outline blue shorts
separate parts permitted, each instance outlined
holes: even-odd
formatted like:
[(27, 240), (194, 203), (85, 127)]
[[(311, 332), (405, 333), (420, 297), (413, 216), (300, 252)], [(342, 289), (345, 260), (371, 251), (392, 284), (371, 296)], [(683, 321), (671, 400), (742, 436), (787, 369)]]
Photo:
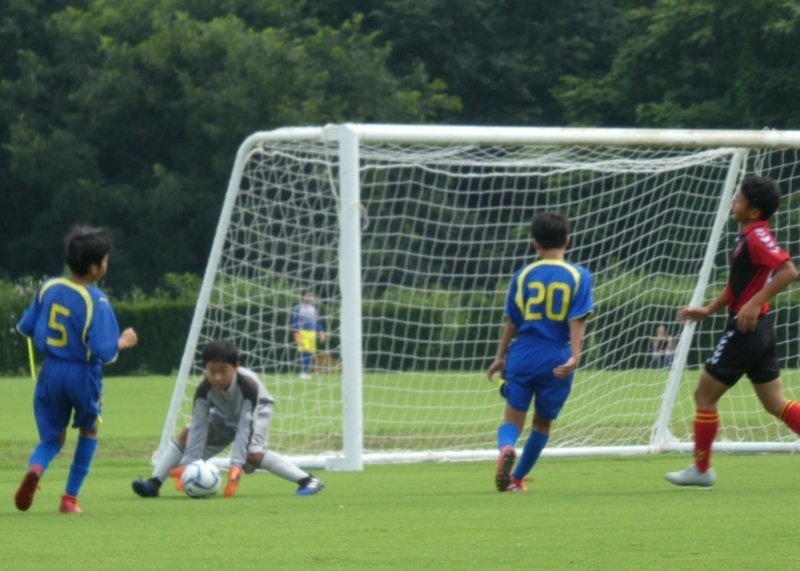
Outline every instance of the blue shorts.
[(94, 429), (101, 413), (102, 385), (102, 366), (76, 362), (45, 359), (38, 378), (34, 398), (34, 412), (40, 440), (44, 442), (57, 440), (67, 426), (74, 411), (72, 426), (90, 431)]
[(571, 355), (570, 347), (543, 343), (537, 341), (517, 340), (509, 347), (504, 378), (507, 382), (504, 392), (508, 405), (516, 410), (528, 412), (532, 401), (536, 412), (542, 419), (555, 420), (563, 407), (570, 393), (574, 374), (564, 379), (558, 379), (553, 374), (553, 369), (567, 361)]

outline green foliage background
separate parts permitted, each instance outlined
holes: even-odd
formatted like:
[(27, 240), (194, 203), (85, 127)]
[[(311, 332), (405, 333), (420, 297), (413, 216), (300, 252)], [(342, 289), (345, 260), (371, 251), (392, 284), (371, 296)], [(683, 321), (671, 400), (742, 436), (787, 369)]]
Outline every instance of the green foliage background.
[(7, 0), (0, 5), (0, 195), (0, 278), (49, 275), (61, 268), (60, 238), (76, 222), (110, 226), (116, 240), (108, 286), (123, 296), (136, 287), (151, 293), (167, 273), (203, 273), (236, 148), (249, 133), (290, 125), (321, 125), (331, 122), (367, 122), (520, 125), (578, 125), (793, 129), (800, 125), (800, 62), (797, 58), (800, 16), (796, 0), (631, 0), (499, 2), (487, 0), (334, 0), (327, 2), (284, 0), (64, 0)]

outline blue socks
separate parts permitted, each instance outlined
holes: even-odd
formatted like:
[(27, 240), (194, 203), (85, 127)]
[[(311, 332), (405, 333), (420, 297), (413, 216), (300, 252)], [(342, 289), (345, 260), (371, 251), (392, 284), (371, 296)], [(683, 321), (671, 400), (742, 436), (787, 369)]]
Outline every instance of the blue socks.
[(498, 427), (498, 449), (502, 449), (506, 445), (515, 446), (520, 434), (519, 429), (512, 423), (507, 422), (502, 424)]
[(311, 353), (300, 352), (300, 365), (302, 373), (310, 373), (314, 355)]
[(521, 480), (532, 470), (547, 442), (550, 436), (536, 431), (531, 431), (530, 435), (523, 449), (523, 452), (513, 473), (513, 477)]
[(92, 438), (80, 435), (75, 450), (73, 460), (68, 477), (66, 487), (65, 493), (76, 498), (88, 473), (98, 442), (96, 438)]
[(38, 464), (41, 466), (43, 473), (47, 469), (50, 463), (61, 450), (62, 446), (59, 441), (47, 441), (49, 442), (40, 441), (35, 448), (29, 460), (28, 467)]

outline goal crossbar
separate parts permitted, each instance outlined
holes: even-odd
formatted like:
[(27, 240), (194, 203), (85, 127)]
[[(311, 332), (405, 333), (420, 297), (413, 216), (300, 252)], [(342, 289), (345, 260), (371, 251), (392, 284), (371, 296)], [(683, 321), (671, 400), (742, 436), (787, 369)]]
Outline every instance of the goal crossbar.
[[(203, 343), (221, 335), (239, 342), (249, 367), (259, 372), (276, 395), (276, 421), (269, 443), (302, 465), (355, 471), (372, 462), (478, 459), (494, 457), (493, 432), (503, 407), (483, 375), (500, 332), (504, 290), (514, 270), (531, 256), (526, 227), (534, 210), (553, 209), (567, 213), (574, 225), (572, 257), (595, 274), (599, 312), (589, 325), (586, 354), (569, 402), (546, 455), (623, 454), (689, 450), (691, 446), (691, 387), (722, 323), (718, 317), (701, 326), (668, 324), (676, 345), (668, 369), (651, 369), (648, 340), (654, 326), (672, 320), (679, 304), (699, 304), (725, 284), (725, 254), (736, 231), (728, 219), (729, 202), (743, 176), (756, 172), (778, 179), (786, 195), (773, 227), (790, 251), (799, 244), (792, 207), (800, 198), (797, 176), (800, 132), (383, 125), (346, 124), (287, 128), (252, 134), (238, 149), (156, 458), (189, 418), (193, 388), (202, 374), (197, 358)], [(331, 369), (320, 369), (311, 383), (302, 384), (294, 377), (295, 351), (287, 336), (287, 310), (306, 286), (316, 289), (333, 344), (322, 348)], [(798, 443), (736, 387), (727, 416), (744, 426), (723, 431), (716, 449), (723, 451), (795, 451)], [(775, 302), (783, 365), (793, 370), (797, 331), (790, 325), (793, 288)]]

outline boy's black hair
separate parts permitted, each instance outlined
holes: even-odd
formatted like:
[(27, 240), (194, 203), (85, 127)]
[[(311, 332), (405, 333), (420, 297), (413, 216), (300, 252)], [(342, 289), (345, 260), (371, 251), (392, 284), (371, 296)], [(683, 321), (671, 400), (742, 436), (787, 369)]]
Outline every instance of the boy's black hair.
[(533, 218), (531, 225), (531, 237), (544, 249), (561, 248), (566, 246), (569, 233), (569, 223), (567, 217), (561, 214), (549, 212), (539, 212)]
[(777, 211), (780, 203), (780, 190), (776, 182), (769, 178), (761, 176), (749, 176), (744, 179), (741, 185), (741, 192), (751, 208), (756, 208), (761, 210), (761, 220), (769, 220), (773, 214)]
[(236, 367), (239, 363), (239, 351), (237, 347), (233, 342), (226, 340), (214, 340), (207, 343), (202, 350), (202, 361), (204, 366), (211, 361), (222, 362), (230, 364)]
[(64, 239), (65, 259), (68, 266), (73, 273), (79, 276), (86, 276), (92, 264), (101, 265), (104, 258), (111, 251), (111, 239), (105, 229), (81, 225), (77, 225), (72, 227)]

